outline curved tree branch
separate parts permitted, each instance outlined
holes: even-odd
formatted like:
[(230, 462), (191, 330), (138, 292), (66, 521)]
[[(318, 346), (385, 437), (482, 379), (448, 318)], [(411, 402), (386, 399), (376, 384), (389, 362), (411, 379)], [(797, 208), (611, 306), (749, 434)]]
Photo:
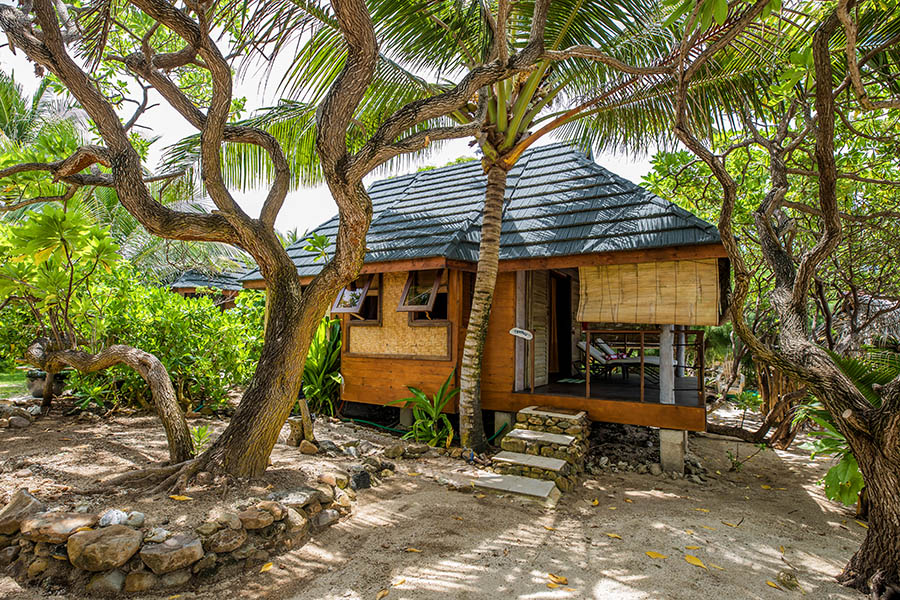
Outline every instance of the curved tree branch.
[(191, 436), (183, 413), (178, 405), (175, 391), (166, 368), (157, 357), (149, 353), (127, 345), (112, 345), (95, 354), (73, 349), (63, 350), (54, 350), (49, 340), (44, 339), (34, 342), (26, 351), (26, 360), (48, 372), (58, 372), (66, 365), (84, 373), (93, 373), (121, 364), (132, 368), (148, 383), (157, 413), (161, 420), (166, 431), (169, 451), (170, 462), (179, 463), (191, 458), (193, 451)]

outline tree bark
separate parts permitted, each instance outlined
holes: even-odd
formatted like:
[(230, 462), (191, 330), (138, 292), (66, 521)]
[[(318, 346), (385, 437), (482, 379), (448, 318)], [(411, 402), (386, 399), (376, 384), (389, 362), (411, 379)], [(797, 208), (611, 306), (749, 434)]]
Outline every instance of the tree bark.
[(481, 383), (483, 352), (498, 270), (501, 224), (507, 177), (507, 170), (498, 164), (492, 164), (487, 167), (487, 185), (481, 231), (481, 236), (474, 293), (464, 346), (460, 377), (460, 394), (459, 409), (461, 446), (482, 452), (487, 446), (483, 424), (481, 402)]
[(55, 373), (50, 371), (45, 371), (46, 375), (45, 376), (43, 388), (43, 394), (41, 406), (42, 412), (46, 414), (50, 409), (54, 395), (53, 388), (54, 390)]
[(299, 394), (306, 355), (310, 341), (322, 315), (309, 298), (301, 299), (300, 285), (292, 263), (289, 269), (282, 269), (276, 274), (267, 277), (267, 301), (270, 305), (263, 349), (253, 378), (227, 428), (200, 460), (204, 469), (225, 472), (236, 477), (255, 477), (261, 475), (268, 465), (271, 452)]
[(868, 590), (873, 599), (900, 597), (900, 459), (897, 455), (897, 449), (884, 449), (868, 440), (855, 439), (853, 450), (865, 480), (868, 505), (868, 518), (871, 525), (867, 530), (864, 541), (839, 576), (838, 581), (845, 585), (864, 591)]
[(60, 350), (45, 352), (44, 343), (39, 340), (27, 349), (26, 355), (31, 362), (39, 366), (49, 373), (58, 371), (64, 364), (84, 373), (91, 373), (101, 371), (118, 364), (123, 364), (135, 370), (149, 384), (156, 411), (166, 431), (170, 462), (174, 464), (189, 460), (193, 454), (193, 444), (184, 414), (179, 407), (173, 385), (165, 367), (156, 356), (136, 348), (125, 345), (112, 345), (96, 354), (78, 350)]

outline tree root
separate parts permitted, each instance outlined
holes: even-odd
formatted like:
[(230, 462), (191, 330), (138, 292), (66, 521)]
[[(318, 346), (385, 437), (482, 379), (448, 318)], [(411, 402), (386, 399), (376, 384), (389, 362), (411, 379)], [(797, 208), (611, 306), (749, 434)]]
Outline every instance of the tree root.
[(154, 482), (162, 478), (165, 478), (178, 471), (185, 465), (193, 461), (186, 461), (172, 465), (165, 465), (145, 468), (132, 471), (119, 475), (107, 481), (102, 485), (94, 490), (84, 491), (89, 494), (91, 493), (108, 492), (111, 488), (124, 486), (137, 487)]
[(177, 469), (170, 472), (166, 478), (153, 488), (152, 493), (167, 493), (172, 494), (181, 492), (186, 488), (191, 478), (206, 467), (210, 460), (209, 455), (205, 454), (194, 459), (179, 464)]
[(867, 594), (871, 600), (900, 600), (900, 579), (897, 574), (893, 575), (884, 570), (879, 570), (867, 578), (865, 574), (846, 568), (836, 579), (840, 584)]

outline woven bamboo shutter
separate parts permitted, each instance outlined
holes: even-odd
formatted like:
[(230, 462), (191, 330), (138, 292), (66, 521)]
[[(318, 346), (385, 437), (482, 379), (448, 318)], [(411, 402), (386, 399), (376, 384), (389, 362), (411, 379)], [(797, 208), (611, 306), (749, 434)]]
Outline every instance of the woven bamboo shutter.
[(615, 265), (604, 265), (580, 268), (578, 320), (582, 322), (650, 324), (718, 325), (720, 310), (717, 259), (702, 259)]

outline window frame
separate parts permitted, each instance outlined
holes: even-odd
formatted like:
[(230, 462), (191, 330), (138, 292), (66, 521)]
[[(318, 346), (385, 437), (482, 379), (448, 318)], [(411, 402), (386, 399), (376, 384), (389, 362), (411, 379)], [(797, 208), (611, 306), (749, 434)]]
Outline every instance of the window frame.
[(358, 314), (361, 309), (367, 295), (373, 279), (373, 274), (362, 275), (366, 278), (366, 282), (362, 289), (363, 291), (357, 304), (351, 307), (344, 307), (338, 306), (338, 304), (348, 287), (360, 279), (358, 278), (346, 286), (341, 289), (338, 295), (333, 302), (330, 313), (335, 314)]
[[(400, 299), (396, 312), (407, 312), (411, 314), (415, 312), (430, 312), (433, 308), (437, 295), (439, 289), (446, 273), (446, 269), (422, 269), (424, 270), (409, 271)], [(435, 271), (437, 272), (429, 297), (428, 303), (424, 305), (407, 305), (405, 302), (412, 284), (413, 278), (418, 272)]]

